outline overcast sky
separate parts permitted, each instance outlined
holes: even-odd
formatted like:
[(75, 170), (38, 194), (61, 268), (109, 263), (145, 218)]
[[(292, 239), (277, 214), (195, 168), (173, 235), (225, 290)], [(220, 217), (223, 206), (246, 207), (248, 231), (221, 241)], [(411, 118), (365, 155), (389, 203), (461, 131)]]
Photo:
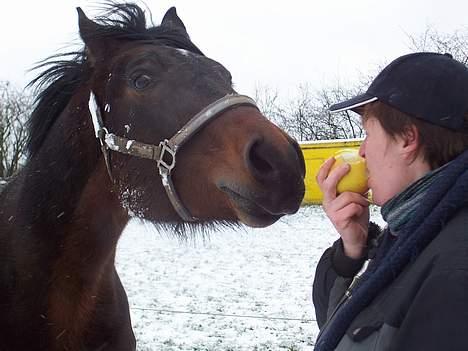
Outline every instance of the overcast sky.
[[(415, 35), (422, 33), (429, 25), (441, 32), (449, 33), (468, 26), (468, 0), (389, 0), (385, 1), (369, 0), (274, 1), (236, 0), (232, 1), (214, 0), (147, 0), (146, 3), (152, 12), (154, 24), (158, 24), (169, 6), (175, 6), (192, 39), (206, 55), (222, 63), (232, 74), (238, 92), (253, 95), (256, 86), (267, 86), (283, 95), (290, 95), (303, 83), (317, 88), (335, 83), (338, 79), (343, 85), (358, 78), (360, 72), (364, 73), (409, 51), (408, 34)], [(25, 72), (37, 61), (57, 52), (78, 39), (76, 6), (81, 6), (89, 16), (93, 15), (95, 1), (63, 0), (49, 0), (35, 1), (14, 0), (3, 2), (1, 8), (0, 33), (0, 80), (9, 80), (22, 87), (34, 76)]]

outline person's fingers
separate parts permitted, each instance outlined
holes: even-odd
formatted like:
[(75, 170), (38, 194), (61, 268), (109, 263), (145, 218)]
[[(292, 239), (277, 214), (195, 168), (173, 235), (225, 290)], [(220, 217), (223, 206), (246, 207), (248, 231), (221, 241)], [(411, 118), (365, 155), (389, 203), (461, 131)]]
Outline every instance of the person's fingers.
[(321, 166), (316, 176), (316, 180), (320, 187), (325, 180), (326, 179), (331, 168), (335, 162), (335, 158), (333, 157), (331, 157), (325, 161)]
[(360, 205), (355, 203), (353, 203), (348, 206), (344, 208), (343, 209), (343, 216), (345, 216), (349, 218), (353, 218), (360, 217), (364, 212), (366, 208), (366, 207)]
[(327, 206), (327, 203), (335, 199), (336, 197), (336, 188), (331, 187), (328, 183), (328, 176), (331, 168), (336, 161), (334, 157), (331, 157), (324, 162), (320, 168), (316, 178), (318, 184), (321, 191), (323, 195), (322, 202), (323, 206)]
[(333, 211), (338, 211), (347, 206), (348, 204), (353, 203), (359, 204), (360, 206), (367, 207), (371, 204), (370, 203), (368, 199), (362, 195), (357, 193), (351, 192), (345, 192), (337, 196), (335, 200), (331, 203), (329, 203), (328, 208)]
[(336, 192), (336, 188), (338, 183), (350, 170), (350, 165), (348, 164), (345, 164), (341, 165), (335, 169), (330, 173), (328, 175), (325, 182), (324, 183), (325, 187), (328, 187), (332, 189)]
[[(356, 219), (363, 215), (367, 208), (362, 206), (355, 203), (351, 203), (335, 213), (333, 224), (339, 232), (346, 230), (350, 225), (362, 227)], [(363, 228), (359, 229), (360, 234), (365, 234), (366, 230)]]
[(317, 182), (323, 194), (323, 203), (327, 203), (335, 199), (337, 195), (336, 190), (337, 185), (339, 181), (345, 174), (349, 172), (350, 168), (349, 164), (342, 165), (338, 167), (331, 172), (329, 172), (335, 161), (335, 158), (330, 158), (321, 167), (317, 176)]

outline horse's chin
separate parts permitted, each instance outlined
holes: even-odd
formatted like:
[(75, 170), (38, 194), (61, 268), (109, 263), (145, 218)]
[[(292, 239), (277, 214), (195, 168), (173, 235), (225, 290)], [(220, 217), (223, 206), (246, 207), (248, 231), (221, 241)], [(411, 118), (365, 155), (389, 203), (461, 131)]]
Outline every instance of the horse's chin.
[(253, 227), (266, 227), (274, 223), (284, 215), (282, 214), (275, 214), (271, 213), (266, 209), (261, 206), (251, 199), (238, 193), (227, 187), (221, 187), (221, 189), (228, 196), (233, 209), (239, 221), (248, 226)]
[(282, 217), (282, 215), (260, 214), (254, 214), (250, 213), (234, 208), (235, 211), (240, 222), (248, 226), (256, 228), (261, 228), (266, 227), (275, 223), (278, 219)]

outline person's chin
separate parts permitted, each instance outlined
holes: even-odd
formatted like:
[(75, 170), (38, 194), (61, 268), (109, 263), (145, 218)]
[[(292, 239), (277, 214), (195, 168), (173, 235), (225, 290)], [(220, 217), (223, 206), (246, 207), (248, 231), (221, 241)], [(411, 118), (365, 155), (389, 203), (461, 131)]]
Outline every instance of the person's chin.
[(372, 188), (372, 203), (377, 206), (382, 206), (391, 198), (383, 196), (377, 191), (374, 191)]
[(374, 189), (373, 186), (371, 177), (368, 177), (368, 183), (369, 191), (371, 194), (371, 201), (373, 205), (381, 206), (381, 203), (378, 190)]

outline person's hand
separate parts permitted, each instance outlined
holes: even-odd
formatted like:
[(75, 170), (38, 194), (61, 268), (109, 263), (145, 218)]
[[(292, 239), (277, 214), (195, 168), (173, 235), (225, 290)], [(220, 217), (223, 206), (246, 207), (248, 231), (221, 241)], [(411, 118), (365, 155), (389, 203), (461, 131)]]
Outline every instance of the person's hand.
[(322, 204), (326, 214), (338, 232), (342, 239), (345, 254), (349, 257), (356, 259), (362, 257), (367, 241), (369, 218), (369, 202), (367, 198), (361, 194), (350, 192), (345, 192), (337, 196), (336, 188), (340, 179), (350, 171), (350, 164), (345, 164), (340, 166), (329, 175), (329, 171), (336, 160), (332, 157), (324, 162), (319, 171), (316, 178), (318, 184), (323, 194), (323, 200)]

